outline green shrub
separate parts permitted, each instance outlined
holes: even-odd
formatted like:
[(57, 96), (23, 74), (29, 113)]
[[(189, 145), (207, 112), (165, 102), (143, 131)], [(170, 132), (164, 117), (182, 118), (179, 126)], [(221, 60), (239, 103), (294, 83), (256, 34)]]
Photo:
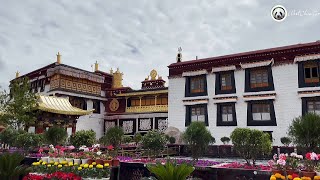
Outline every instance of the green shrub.
[(203, 122), (192, 122), (183, 134), (183, 138), (188, 144), (191, 149), (191, 152), (193, 159), (198, 160), (198, 158), (202, 156), (206, 150), (210, 142), (214, 142), (215, 140), (212, 136), (209, 130), (208, 130)]
[(143, 148), (148, 150), (150, 155), (151, 154), (154, 157), (160, 154), (160, 151), (163, 150), (164, 147), (167, 141), (166, 140), (165, 136), (161, 133), (155, 130), (151, 130), (143, 136), (142, 141)]
[(140, 134), (139, 132), (135, 134), (133, 138), (134, 141), (137, 145), (140, 141), (141, 143), (142, 137), (141, 132)]
[(116, 127), (109, 128), (105, 135), (101, 138), (100, 137), (100, 142), (105, 145), (111, 145), (115, 148), (117, 148), (121, 143), (122, 138), (124, 134), (123, 129), (120, 127), (116, 126)]
[(15, 141), (17, 137), (20, 133), (19, 131), (14, 129), (10, 127), (7, 128), (0, 133), (0, 142), (3, 142), (5, 144), (9, 144), (7, 145), (13, 146), (15, 143)]
[(169, 140), (170, 144), (174, 144), (176, 142), (176, 138), (171, 136), (170, 138), (169, 136)]
[(83, 145), (88, 146), (86, 147), (91, 147), (96, 141), (96, 133), (92, 130), (81, 130), (79, 131), (78, 131), (73, 135), (70, 138), (70, 140), (71, 144), (77, 147), (79, 147)]
[(46, 142), (55, 146), (59, 144), (63, 144), (65, 141), (68, 135), (67, 136), (67, 131), (63, 128), (55, 126), (52, 127), (51, 127), (46, 131), (44, 133), (44, 138), (46, 141)]
[(132, 140), (133, 139), (129, 136), (123, 136), (122, 141), (124, 143), (130, 143)]
[(225, 136), (223, 137), (220, 139), (222, 143), (223, 142), (224, 145), (229, 143), (230, 142), (230, 138)]
[(43, 142), (43, 136), (42, 134), (38, 134), (30, 133), (25, 132), (18, 135), (15, 142), (15, 146), (20, 148), (24, 148), (25, 150), (30, 149), (41, 146)]
[(289, 146), (292, 141), (291, 140), (289, 137), (281, 137), (280, 140), (283, 145), (288, 146)]
[[(246, 128), (237, 128), (231, 133), (231, 137), (234, 148), (241, 157), (245, 159), (248, 165), (254, 165), (258, 156), (262, 154), (270, 154), (272, 149), (271, 141), (269, 136), (268, 134), (258, 130)], [(252, 164), (251, 163), (252, 160)]]
[(316, 148), (320, 143), (320, 116), (316, 114), (312, 113), (307, 114), (294, 119), (289, 127), (289, 131), (288, 133), (289, 135), (292, 139), (295, 144), (304, 148), (308, 151), (314, 151)]
[(158, 163), (155, 165), (148, 164), (147, 167), (148, 170), (155, 175), (158, 180), (184, 180), (194, 171), (194, 167), (191, 165), (185, 163), (178, 165), (175, 163), (173, 163), (168, 160), (166, 164), (162, 165), (161, 163)]
[(9, 154), (11, 153), (0, 154), (0, 179), (3, 180), (18, 180), (20, 175), (25, 175), (31, 171), (31, 168), (27, 166), (21, 165), (20, 164), (25, 157), (24, 156), (17, 153)]

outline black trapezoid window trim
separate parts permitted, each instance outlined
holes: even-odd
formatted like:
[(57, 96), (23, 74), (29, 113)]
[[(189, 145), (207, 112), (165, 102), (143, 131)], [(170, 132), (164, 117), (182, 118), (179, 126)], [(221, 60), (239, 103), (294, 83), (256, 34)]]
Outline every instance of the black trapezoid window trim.
[[(202, 75), (192, 76), (188, 76), (186, 77), (185, 90), (185, 97), (189, 97), (202, 96), (206, 96), (207, 94), (207, 79), (206, 74)], [(204, 78), (204, 92), (194, 93), (191, 92), (191, 79), (194, 78), (198, 78), (196, 77)]]
[(185, 127), (189, 126), (190, 125), (192, 120), (191, 119), (192, 112), (192, 108), (202, 107), (204, 108), (205, 120), (204, 122), (206, 126), (209, 126), (208, 119), (208, 109), (207, 104), (197, 104), (195, 105), (189, 105), (185, 106), (186, 110), (185, 113), (186, 111), (185, 120)]
[(315, 60), (303, 62), (298, 62), (298, 85), (299, 83), (298, 87), (300, 88), (307, 87), (316, 87), (320, 86), (320, 80), (319, 81), (319, 82), (310, 83), (306, 83), (305, 80), (305, 68), (304, 70), (305, 65), (312, 63), (316, 63), (318, 68), (317, 67), (318, 71), (317, 72), (320, 79), (320, 60), (320, 59), (317, 59)]
[[(217, 126), (237, 126), (237, 119), (236, 115), (235, 102), (232, 102), (228, 103), (218, 103), (217, 106)], [(232, 121), (223, 121), (223, 117), (222, 116), (223, 114), (222, 109), (223, 111), (223, 106), (231, 106), (232, 110)]]
[[(274, 90), (274, 86), (273, 77), (272, 69), (271, 65), (266, 66), (253, 68), (249, 68), (245, 69), (245, 92), (251, 92), (268, 91), (272, 91)], [(264, 87), (258, 87), (252, 88), (251, 85), (251, 75), (252, 71), (254, 71), (259, 69), (263, 69), (266, 68), (268, 73), (268, 85), (270, 86)]]
[[(229, 94), (236, 93), (235, 79), (234, 75), (234, 71), (233, 70), (231, 71), (218, 72), (216, 73), (215, 84), (215, 92), (216, 96), (218, 94)], [(221, 87), (222, 82), (220, 81), (222, 81), (221, 76), (225, 74), (230, 74), (231, 76), (231, 83), (232, 89), (228, 90), (222, 90)]]
[[(247, 126), (277, 126), (276, 118), (275, 114), (274, 105), (274, 100), (257, 100), (255, 101), (248, 101), (247, 104)], [(252, 111), (252, 105), (255, 104), (269, 104), (270, 112), (270, 119), (272, 120), (264, 120), (266, 121), (260, 120), (253, 120)]]
[(301, 98), (302, 100), (302, 114), (303, 116), (307, 114), (309, 110), (308, 109), (308, 102), (313, 101), (320, 101), (320, 96), (315, 96), (313, 97), (305, 97)]

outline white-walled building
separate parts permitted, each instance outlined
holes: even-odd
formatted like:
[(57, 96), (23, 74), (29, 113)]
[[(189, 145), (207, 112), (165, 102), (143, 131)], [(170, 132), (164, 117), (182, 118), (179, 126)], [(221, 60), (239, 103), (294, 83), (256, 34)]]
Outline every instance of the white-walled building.
[(181, 62), (182, 54), (178, 53), (177, 58), (177, 62), (169, 65), (169, 95), (168, 126), (178, 127), (182, 132), (193, 121), (204, 121), (213, 135), (216, 139), (217, 144), (221, 144), (220, 138), (224, 136), (230, 137), (231, 132), (237, 127), (245, 127), (257, 129), (270, 133), (272, 136), (274, 145), (281, 145), (280, 138), (287, 135), (287, 131), (290, 124), (293, 119), (307, 112), (313, 112), (320, 113), (320, 74), (319, 70), (320, 56), (320, 41), (309, 43), (301, 44), (242, 53), (229, 55)]

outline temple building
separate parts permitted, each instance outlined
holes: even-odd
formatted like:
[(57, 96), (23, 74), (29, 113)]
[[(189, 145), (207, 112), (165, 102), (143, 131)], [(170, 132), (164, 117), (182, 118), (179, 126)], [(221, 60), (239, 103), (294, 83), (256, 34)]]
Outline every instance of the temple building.
[(294, 118), (309, 112), (320, 113), (320, 41), (309, 43), (299, 44), (281, 47), (208, 58), (185, 61), (182, 60), (181, 49), (177, 56), (177, 62), (168, 66), (169, 70), (169, 110), (168, 112), (169, 126), (173, 126), (183, 131), (191, 122), (198, 121), (204, 122), (211, 132), (217, 141), (217, 144), (222, 144), (219, 139), (224, 136), (230, 137), (231, 132), (237, 127), (245, 127), (258, 129), (266, 132), (270, 134), (273, 140), (273, 145), (281, 145), (280, 138), (287, 135), (288, 128)]
[(138, 132), (142, 134), (146, 133), (148, 130), (157, 129), (164, 132), (167, 128), (168, 114), (168, 89), (165, 85), (165, 81), (161, 78), (163, 77), (157, 75), (157, 70), (152, 70), (149, 75), (145, 80), (141, 82), (142, 85), (140, 90), (132, 90), (131, 88), (122, 86), (122, 74), (118, 70), (115, 72), (111, 71), (110, 74), (112, 74), (114, 78), (113, 84), (112, 88), (106, 91), (107, 98), (106, 109), (106, 114), (104, 126), (105, 132), (111, 127), (118, 126), (122, 127), (124, 131), (125, 135), (133, 135)]
[[(86, 130), (93, 129), (96, 133), (98, 138), (103, 135), (103, 131), (105, 111), (105, 103), (107, 102), (106, 93), (106, 89), (111, 88), (113, 79), (112, 75), (99, 70), (99, 66), (97, 62), (94, 65), (94, 72), (92, 72), (76, 68), (68, 65), (62, 64), (61, 60), (61, 56), (58, 52), (56, 62), (35, 70), (20, 77), (18, 71), (16, 74), (16, 78), (28, 77), (31, 85), (31, 90), (36, 93), (40, 94), (40, 108), (42, 104), (49, 108), (39, 109), (45, 112), (42, 117), (45, 124), (44, 126), (36, 127), (30, 127), (29, 131), (43, 132), (43, 128), (45, 128), (52, 125), (52, 123), (57, 123), (56, 120), (66, 120), (59, 123), (65, 123), (70, 125), (65, 125), (66, 128), (72, 128), (68, 130), (69, 135), (77, 130)], [(64, 106), (57, 106), (60, 102)], [(53, 108), (58, 108), (52, 113)], [(56, 119), (55, 122), (51, 120)]]

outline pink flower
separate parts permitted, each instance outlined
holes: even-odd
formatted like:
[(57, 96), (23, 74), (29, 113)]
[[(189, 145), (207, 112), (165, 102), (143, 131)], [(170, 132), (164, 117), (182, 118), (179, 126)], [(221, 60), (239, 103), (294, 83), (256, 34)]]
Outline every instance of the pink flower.
[(269, 160), (268, 163), (269, 166), (272, 167), (275, 165), (274, 161), (273, 160)]
[(274, 160), (278, 159), (277, 158), (277, 154), (274, 154), (273, 157)]
[(286, 161), (283, 159), (279, 159), (278, 161), (277, 159), (277, 164), (283, 166), (287, 165), (286, 164)]
[(282, 154), (279, 155), (279, 159), (284, 160), (286, 160), (287, 156), (286, 155), (282, 153)]

